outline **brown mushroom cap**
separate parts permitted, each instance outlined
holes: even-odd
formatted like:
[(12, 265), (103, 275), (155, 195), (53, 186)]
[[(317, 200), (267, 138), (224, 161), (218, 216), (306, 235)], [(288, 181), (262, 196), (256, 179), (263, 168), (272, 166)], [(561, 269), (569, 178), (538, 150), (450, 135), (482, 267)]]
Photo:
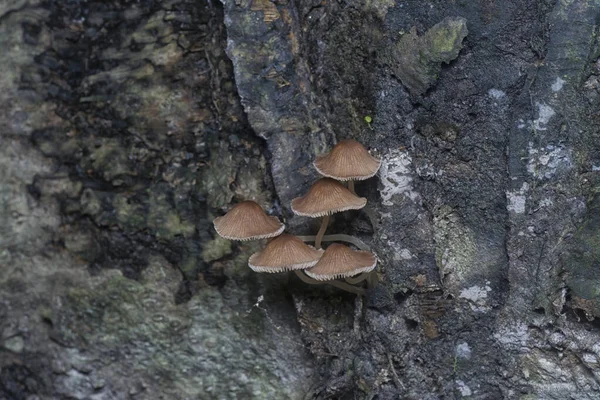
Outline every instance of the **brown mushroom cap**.
[(215, 229), (220, 236), (230, 240), (239, 240), (244, 241), (268, 238), (280, 235), (285, 230), (285, 225), (280, 222), (276, 217), (268, 216), (264, 211), (260, 205), (253, 201), (244, 201), (234, 206), (228, 213), (223, 216), (215, 218), (213, 222)]
[(291, 208), (294, 213), (301, 216), (306, 216), (314, 218), (353, 209), (360, 209), (364, 207), (367, 202), (366, 198), (362, 198), (357, 196), (351, 192), (338, 181), (328, 178), (321, 178), (309, 189), (308, 193), (301, 197), (293, 199), (291, 203)]
[(253, 254), (248, 260), (248, 264), (251, 269), (257, 272), (265, 272), (272, 273), (290, 270), (306, 269), (315, 265), (323, 254), (323, 250), (317, 250), (313, 247), (306, 244), (301, 240), (295, 236), (287, 234), (283, 234), (269, 242), (263, 250)]
[(373, 177), (377, 172), (381, 164), (381, 160), (371, 156), (362, 144), (352, 139), (347, 139), (341, 141), (333, 148), (329, 154), (319, 157), (314, 161), (314, 165), (318, 172), (324, 176), (342, 181), (355, 180), (364, 180)]
[(377, 260), (374, 254), (366, 251), (355, 251), (346, 246), (340, 244), (334, 243), (327, 248), (315, 266), (305, 271), (307, 275), (319, 281), (323, 281), (349, 277), (365, 272), (371, 272), (376, 266)]

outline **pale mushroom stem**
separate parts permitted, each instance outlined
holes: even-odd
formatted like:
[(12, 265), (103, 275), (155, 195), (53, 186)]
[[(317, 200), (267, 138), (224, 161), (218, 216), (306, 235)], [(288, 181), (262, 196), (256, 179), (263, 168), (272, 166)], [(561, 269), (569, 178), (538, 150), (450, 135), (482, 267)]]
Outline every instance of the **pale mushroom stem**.
[(315, 248), (317, 249), (321, 249), (321, 242), (325, 232), (329, 223), (330, 217), (331, 216), (327, 215), (323, 218), (321, 226), (316, 236), (315, 243)]
[[(330, 235), (324, 235), (321, 240), (321, 242), (327, 242), (340, 241), (350, 243), (354, 245), (361, 250), (366, 251), (370, 251), (369, 246), (359, 239), (355, 237), (349, 235), (343, 234), (334, 234)], [(300, 239), (305, 242), (311, 242), (316, 240), (316, 236), (312, 235), (306, 235), (302, 236), (296, 236)]]
[(326, 282), (319, 281), (312, 278), (306, 275), (303, 271), (304, 270), (294, 270), (295, 274), (304, 282), (309, 284), (318, 285), (324, 284)]
[(369, 273), (362, 273), (358, 275), (357, 276), (345, 278), (345, 281), (350, 284), (354, 285), (360, 283), (369, 278)]
[(308, 276), (301, 270), (295, 270), (296, 275), (304, 282), (310, 284), (317, 285), (328, 284), (335, 287), (354, 294), (361, 296), (363, 296), (365, 293), (364, 289), (358, 288), (353, 286), (346, 283), (335, 280), (329, 281), (319, 281), (312, 278)]
[(375, 270), (373, 270), (369, 275), (367, 282), (367, 287), (370, 289), (375, 288), (377, 285), (379, 281), (379, 276)]
[(376, 271), (374, 270), (367, 273), (363, 273), (355, 277), (345, 278), (346, 282), (352, 285), (355, 285), (363, 281), (367, 280), (367, 287), (370, 289), (376, 287), (379, 281), (379, 278)]
[(353, 180), (349, 180), (348, 183), (348, 188), (352, 193), (356, 195), (356, 192), (354, 186), (354, 182)]
[(356, 194), (356, 190), (354, 190), (354, 182), (353, 180), (349, 180), (348, 183), (348, 190), (355, 194)]
[(360, 296), (364, 296), (365, 294), (365, 290), (357, 287), (355, 287), (346, 283), (335, 280), (326, 282), (330, 285), (343, 290)]

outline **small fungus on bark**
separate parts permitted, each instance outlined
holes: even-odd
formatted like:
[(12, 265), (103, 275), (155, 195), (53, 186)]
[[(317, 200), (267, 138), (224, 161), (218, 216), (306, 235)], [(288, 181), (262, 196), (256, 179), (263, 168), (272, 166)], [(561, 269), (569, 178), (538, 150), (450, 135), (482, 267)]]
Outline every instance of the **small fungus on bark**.
[[(283, 233), (285, 226), (276, 217), (268, 216), (256, 202), (246, 201), (239, 203), (223, 216), (215, 218), (214, 227), (219, 235), (229, 240), (254, 240), (280, 236), (270, 241), (264, 249), (252, 255), (247, 262), (253, 271), (272, 273), (293, 270), (302, 281), (311, 284), (328, 284), (338, 288), (361, 296), (365, 294), (365, 289), (356, 285), (366, 280), (368, 289), (375, 287), (379, 278), (374, 270), (377, 263), (375, 255), (369, 252), (366, 244), (357, 238), (344, 234), (326, 235), (325, 241), (345, 241), (353, 244), (363, 251), (357, 251), (335, 242), (324, 251), (320, 249), (331, 214), (351, 210), (363, 209), (367, 202), (366, 198), (358, 197), (354, 191), (353, 180), (364, 180), (375, 175), (382, 161), (370, 155), (361, 144), (353, 140), (343, 140), (328, 155), (317, 159), (314, 164), (318, 171), (326, 177), (317, 181), (305, 195), (292, 200), (291, 209), (297, 215), (314, 218), (323, 217), (321, 226), (316, 236), (303, 236), (299, 237)], [(303, 243), (314, 240), (316, 249)], [(348, 188), (336, 180), (349, 181)], [(345, 278), (346, 283), (337, 279)]]
[(376, 266), (377, 262), (375, 255), (370, 252), (353, 250), (346, 246), (341, 244), (334, 243), (327, 248), (317, 263), (312, 268), (305, 270), (305, 273), (312, 278), (319, 281), (327, 281), (342, 278), (347, 278), (355, 276), (359, 274), (371, 272)]
[(306, 244), (300, 239), (295, 236), (285, 233), (271, 240), (263, 250), (253, 254), (249, 259), (248, 264), (251, 269), (257, 272), (264, 272), (271, 273), (310, 268), (316, 264), (323, 253), (323, 250), (318, 250)]
[(351, 192), (355, 193), (354, 188), (354, 181), (359, 180), (365, 180), (374, 176), (377, 172), (381, 164), (381, 160), (372, 156), (361, 143), (352, 139), (341, 140), (328, 154), (323, 156), (317, 157), (313, 164), (316, 169), (321, 175), (341, 181), (348, 181), (348, 187)]
[(315, 241), (315, 248), (321, 249), (321, 241), (329, 222), (329, 216), (334, 213), (363, 208), (367, 202), (366, 198), (359, 197), (350, 191), (340, 183), (330, 178), (322, 178), (315, 183), (304, 196), (292, 200), (291, 205), (291, 209), (296, 215), (305, 216), (313, 218), (324, 217)]
[(260, 205), (253, 201), (243, 201), (235, 206), (223, 216), (215, 218), (213, 222), (215, 230), (218, 234), (226, 239), (244, 241), (261, 239), (274, 237), (279, 235), (284, 231), (285, 227), (277, 218), (266, 214)]

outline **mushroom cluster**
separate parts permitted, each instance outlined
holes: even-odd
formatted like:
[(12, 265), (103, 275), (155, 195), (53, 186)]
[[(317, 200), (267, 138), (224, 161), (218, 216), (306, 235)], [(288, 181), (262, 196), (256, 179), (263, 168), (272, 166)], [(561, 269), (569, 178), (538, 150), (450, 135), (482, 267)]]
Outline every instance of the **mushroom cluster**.
[[(356, 294), (364, 294), (364, 290), (356, 285), (366, 279), (371, 288), (377, 283), (377, 276), (374, 270), (378, 260), (362, 242), (351, 236), (341, 234), (325, 236), (331, 214), (364, 208), (368, 200), (357, 195), (354, 189), (354, 181), (364, 180), (374, 176), (379, 168), (381, 161), (370, 155), (366, 149), (357, 141), (350, 139), (339, 142), (328, 155), (317, 157), (314, 163), (316, 170), (325, 177), (316, 181), (305, 195), (292, 200), (291, 209), (296, 215), (322, 219), (321, 226), (316, 236), (295, 236), (284, 233), (285, 227), (276, 217), (268, 216), (260, 205), (252, 201), (244, 201), (236, 205), (225, 215), (214, 220), (214, 226), (217, 233), (224, 238), (232, 240), (254, 240), (272, 238), (264, 249), (254, 254), (249, 258), (248, 265), (253, 271), (271, 273), (289, 271), (294, 271), (305, 283), (316, 284), (326, 283)], [(354, 250), (347, 246), (335, 242), (323, 250), (322, 245), (324, 239), (328, 241), (343, 241), (352, 243), (361, 250)], [(314, 247), (303, 242), (314, 240)], [(344, 186), (341, 182), (348, 181), (348, 187)]]

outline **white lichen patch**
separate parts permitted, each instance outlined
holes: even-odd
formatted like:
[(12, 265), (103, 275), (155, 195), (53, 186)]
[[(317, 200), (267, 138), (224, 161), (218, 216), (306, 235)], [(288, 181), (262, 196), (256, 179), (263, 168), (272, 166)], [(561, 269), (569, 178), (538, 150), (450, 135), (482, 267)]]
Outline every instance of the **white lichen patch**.
[(529, 340), (529, 334), (526, 324), (519, 322), (511, 325), (502, 325), (498, 332), (494, 336), (495, 339), (502, 344), (508, 347), (526, 348)]
[(472, 390), (461, 380), (456, 380), (455, 382), (457, 385), (459, 391), (463, 397), (471, 396), (472, 394)]
[(462, 342), (457, 345), (455, 350), (457, 359), (458, 358), (465, 359), (470, 359), (472, 355), (472, 351), (470, 347), (467, 342)]
[(420, 202), (421, 198), (418, 193), (414, 191), (412, 182), (413, 180), (411, 168), (412, 160), (406, 151), (394, 150), (383, 157), (382, 163), (379, 172), (380, 179), (383, 185), (381, 192), (382, 202), (386, 206), (393, 206), (392, 198), (396, 195), (402, 195), (410, 199), (415, 202)]
[(488, 91), (488, 95), (493, 98), (496, 99), (500, 99), (506, 96), (505, 92), (502, 92), (504, 91), (497, 89), (493, 88)]
[(399, 255), (402, 259), (409, 260), (407, 259), (412, 259), (413, 257), (412, 253), (407, 249), (402, 249), (399, 254)]
[(425, 163), (421, 165), (416, 167), (415, 170), (418, 176), (427, 179), (434, 179), (443, 175), (443, 170), (439, 169), (441, 170), (436, 171), (433, 166), (428, 163)]
[[(394, 261), (409, 260), (413, 258), (413, 257), (412, 253), (407, 249), (405, 248), (395, 252), (393, 257)], [(395, 247), (390, 247), (393, 248), (397, 248)]]
[(487, 297), (488, 292), (492, 290), (487, 284), (485, 287), (477, 286), (473, 286), (462, 290), (459, 297), (469, 300), (476, 303), (478, 302), (485, 301)]
[(549, 145), (542, 148), (535, 148), (533, 144), (530, 141), (528, 148), (529, 158), (527, 166), (527, 171), (533, 176), (538, 179), (547, 179), (551, 178), (560, 170), (569, 170), (572, 166), (572, 157), (571, 150), (562, 146)]
[(536, 105), (538, 109), (538, 118), (533, 121), (534, 129), (542, 131), (547, 129), (546, 125), (547, 125), (551, 118), (555, 115), (555, 111), (551, 107), (546, 104), (537, 102)]
[(554, 204), (552, 199), (550, 198), (545, 198), (541, 200), (540, 199), (539, 205), (540, 209), (542, 207), (548, 207)]
[(552, 85), (551, 88), (553, 92), (559, 92), (563, 87), (566, 82), (566, 81), (562, 79), (559, 77), (557, 77), (555, 81)]
[(525, 211), (526, 200), (526, 196), (520, 194), (516, 194), (513, 192), (507, 192), (507, 197), (508, 201), (507, 208), (508, 210), (517, 214), (523, 214)]
[(524, 182), (520, 189), (506, 192), (507, 200), (507, 210), (514, 213), (519, 214), (524, 214), (526, 207), (526, 193), (529, 188), (528, 182)]
[(599, 363), (598, 360), (598, 359), (595, 354), (589, 353), (585, 353), (582, 355), (582, 359), (588, 366), (593, 367), (597, 367)]
[(4, 341), (4, 348), (11, 351), (15, 353), (20, 353), (24, 350), (25, 346), (24, 340), (22, 336), (18, 335), (9, 338)]
[(486, 312), (490, 310), (488, 303), (488, 293), (492, 291), (492, 290), (487, 281), (485, 286), (473, 286), (464, 289), (460, 292), (459, 297), (468, 300), (470, 304), (472, 311), (479, 312)]

